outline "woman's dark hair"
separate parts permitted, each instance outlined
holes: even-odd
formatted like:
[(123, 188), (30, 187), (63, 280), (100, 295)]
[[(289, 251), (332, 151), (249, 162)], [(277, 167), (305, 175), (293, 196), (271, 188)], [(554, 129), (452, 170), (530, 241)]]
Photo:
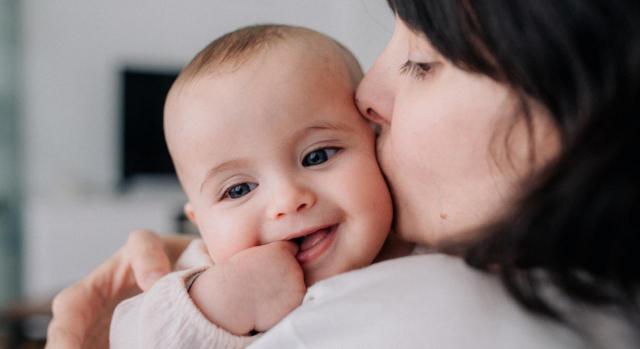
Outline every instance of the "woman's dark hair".
[(640, 2), (617, 0), (421, 0), (389, 0), (390, 7), (415, 32), (424, 34), (438, 51), (455, 65), (468, 71), (480, 73), (511, 86), (522, 98), (526, 118), (530, 118), (526, 105), (529, 98), (541, 104), (549, 113), (560, 133), (562, 147), (558, 158), (535, 175), (531, 190), (523, 195), (516, 206), (504, 219), (490, 227), (487, 234), (465, 251), (465, 259), (471, 266), (497, 272), (512, 295), (529, 309), (560, 319), (562, 315), (542, 295), (543, 288), (550, 283), (573, 299), (595, 305), (616, 305), (638, 309), (638, 287), (640, 283)]

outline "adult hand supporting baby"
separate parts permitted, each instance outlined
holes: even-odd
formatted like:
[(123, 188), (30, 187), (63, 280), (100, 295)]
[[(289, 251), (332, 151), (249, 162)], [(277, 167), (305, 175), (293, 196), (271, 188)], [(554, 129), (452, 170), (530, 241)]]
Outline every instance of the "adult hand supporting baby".
[(63, 348), (68, 349), (95, 348), (108, 348), (109, 328), (112, 314), (117, 304), (121, 301), (151, 287), (159, 278), (170, 271), (173, 263), (192, 239), (191, 237), (173, 236), (161, 237), (149, 231), (138, 230), (131, 233), (125, 246), (121, 248), (110, 258), (90, 274), (57, 295), (52, 303), (53, 319), (49, 326), (46, 348), (51, 349)]
[(231, 257), (227, 262), (214, 265), (197, 277), (190, 290), (190, 294), (195, 304), (209, 320), (228, 331), (237, 335), (245, 335), (254, 330), (264, 333), (301, 304), (306, 291), (303, 271), (295, 256), (298, 250), (297, 244), (286, 241), (278, 241), (244, 250)]

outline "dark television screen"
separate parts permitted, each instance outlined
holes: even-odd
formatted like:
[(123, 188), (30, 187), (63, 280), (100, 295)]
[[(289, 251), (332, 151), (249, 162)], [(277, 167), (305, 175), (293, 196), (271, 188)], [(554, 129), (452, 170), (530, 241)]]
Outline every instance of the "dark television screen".
[(123, 69), (122, 76), (123, 95), (121, 151), (122, 167), (121, 179), (122, 184), (127, 184), (132, 178), (140, 176), (170, 176), (175, 177), (174, 169), (164, 139), (162, 118), (164, 101), (170, 86), (177, 76), (177, 71), (172, 72), (162, 71), (150, 71), (131, 69)]

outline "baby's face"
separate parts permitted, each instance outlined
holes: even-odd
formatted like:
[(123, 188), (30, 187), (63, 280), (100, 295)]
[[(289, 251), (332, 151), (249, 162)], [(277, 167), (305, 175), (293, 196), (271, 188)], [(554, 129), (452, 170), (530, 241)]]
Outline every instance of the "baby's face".
[(358, 113), (353, 100), (354, 85), (338, 52), (324, 53), (321, 45), (313, 48), (305, 44), (284, 43), (253, 59), (237, 71), (199, 78), (187, 83), (170, 95), (167, 107), (167, 139), (190, 202), (187, 206), (204, 239), (214, 262), (223, 262), (238, 252), (256, 246), (282, 240), (295, 241), (299, 247), (297, 258), (304, 271), (307, 284), (371, 263), (385, 240), (390, 227), (392, 212), (390, 196), (376, 161), (374, 147), (374, 135), (368, 124)]

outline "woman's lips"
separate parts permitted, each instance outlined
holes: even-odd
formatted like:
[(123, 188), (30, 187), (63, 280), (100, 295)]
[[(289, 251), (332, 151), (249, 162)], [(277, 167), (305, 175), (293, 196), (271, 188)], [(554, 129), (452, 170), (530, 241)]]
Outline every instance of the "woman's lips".
[(326, 251), (332, 244), (335, 237), (337, 225), (333, 225), (333, 226), (319, 230), (304, 237), (300, 245), (299, 251), (296, 255), (296, 258), (300, 264), (306, 264), (316, 259)]

